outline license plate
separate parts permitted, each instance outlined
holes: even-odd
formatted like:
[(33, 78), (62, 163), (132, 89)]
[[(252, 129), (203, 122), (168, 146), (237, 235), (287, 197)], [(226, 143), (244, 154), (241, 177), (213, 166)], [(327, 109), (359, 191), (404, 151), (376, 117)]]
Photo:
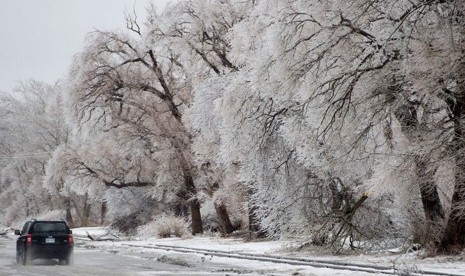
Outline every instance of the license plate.
[(47, 243), (55, 243), (55, 238), (46, 238), (45, 241)]

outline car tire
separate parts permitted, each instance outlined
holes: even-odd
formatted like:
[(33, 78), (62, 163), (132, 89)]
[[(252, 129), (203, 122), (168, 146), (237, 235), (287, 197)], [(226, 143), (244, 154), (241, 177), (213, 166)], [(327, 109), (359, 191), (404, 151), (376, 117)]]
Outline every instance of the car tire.
[(32, 260), (31, 258), (31, 254), (25, 249), (24, 249), (21, 255), (21, 260), (24, 266), (25, 265), (30, 265)]
[(71, 264), (71, 256), (67, 256), (69, 257), (65, 257), (64, 259), (60, 259), (59, 262), (60, 264), (65, 265), (67, 266)]
[(18, 264), (22, 263), (22, 258), (18, 251), (16, 251), (16, 263)]
[(22, 253), (21, 258), (23, 266), (24, 264), (25, 266), (30, 264), (31, 262), (30, 254), (25, 250), (23, 250)]
[(73, 261), (72, 254), (71, 254), (69, 255), (65, 258), (65, 265), (69, 266), (70, 265), (72, 264), (72, 259)]

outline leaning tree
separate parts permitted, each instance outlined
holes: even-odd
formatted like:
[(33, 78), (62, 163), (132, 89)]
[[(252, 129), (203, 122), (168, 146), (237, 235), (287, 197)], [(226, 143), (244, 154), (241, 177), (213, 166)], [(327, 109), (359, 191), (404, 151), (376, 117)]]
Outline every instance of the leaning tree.
[[(90, 173), (101, 179), (106, 186), (115, 188), (167, 185), (176, 185), (176, 193), (183, 203), (190, 206), (193, 234), (203, 233), (200, 211), (200, 203), (197, 197), (197, 188), (194, 182), (195, 174), (192, 162), (190, 144), (191, 136), (183, 121), (183, 114), (189, 101), (191, 90), (187, 74), (182, 64), (170, 50), (153, 43), (146, 43), (146, 38), (140, 29), (130, 25), (130, 32), (107, 32), (97, 31), (89, 35), (85, 49), (76, 56), (70, 78), (69, 98), (74, 120), (81, 125), (81, 132), (109, 132), (116, 131), (126, 137), (118, 140), (120, 146), (134, 139), (143, 143), (146, 149), (144, 154), (150, 159), (164, 162), (170, 166), (163, 166), (167, 170), (156, 173), (163, 174), (178, 174), (182, 179), (173, 183), (165, 183), (166, 178), (151, 175), (135, 174), (125, 177), (115, 175), (105, 178), (88, 164), (83, 164)], [(156, 171), (156, 166), (151, 170)]]

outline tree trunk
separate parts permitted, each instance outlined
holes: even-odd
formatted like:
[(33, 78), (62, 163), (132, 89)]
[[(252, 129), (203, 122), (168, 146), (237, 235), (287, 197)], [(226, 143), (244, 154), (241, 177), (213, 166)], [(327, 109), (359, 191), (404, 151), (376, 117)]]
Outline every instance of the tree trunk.
[(248, 209), (249, 227), (249, 232), (254, 233), (252, 232), (257, 232), (259, 231), (259, 227), (257, 222), (256, 221), (255, 209), (256, 209), (253, 205), (251, 201), (251, 197), (253, 192), (249, 189)]
[(235, 229), (230, 220), (229, 213), (228, 215), (227, 209), (224, 203), (217, 204), (215, 201), (215, 207), (219, 223), (220, 233), (224, 236), (233, 232)]
[(201, 217), (200, 207), (201, 207), (200, 203), (197, 198), (195, 198), (190, 201), (191, 216), (192, 222), (192, 234), (194, 235), (203, 233), (203, 225)]
[(66, 197), (64, 202), (66, 211), (66, 220), (70, 227), (74, 227), (74, 223), (71, 211), (71, 199), (70, 201), (69, 197)]
[(185, 200), (187, 200), (189, 203), (191, 213), (192, 233), (194, 235), (203, 233), (203, 225), (200, 211), (201, 207), (200, 203), (197, 197), (197, 190), (194, 184), (193, 176), (192, 175), (191, 168), (189, 165), (182, 152), (179, 152), (181, 166), (183, 173), (184, 182), (187, 193)]
[[(436, 225), (444, 219), (444, 212), (437, 189), (437, 186), (434, 181), (434, 176), (436, 169), (428, 168), (429, 162), (428, 157), (420, 156), (415, 156), (416, 174), (418, 181), (423, 208), (427, 222), (428, 227), (433, 227), (432, 231), (427, 231), (430, 232), (435, 233), (437, 229), (434, 229)], [(409, 103), (411, 106), (405, 106), (397, 111), (395, 115), (400, 122), (402, 131), (407, 134), (413, 131), (420, 130), (421, 127), (415, 107), (415, 103)]]
[(443, 209), (434, 179), (435, 170), (427, 170), (427, 161), (417, 155), (415, 162), (416, 164), (416, 173), (418, 177), (420, 190), (421, 198), (426, 219), (429, 222), (437, 223), (442, 221), (445, 217)]
[[(465, 150), (464, 129), (461, 120), (465, 110), (465, 95), (459, 95), (455, 101), (449, 104), (452, 111), (452, 117), (454, 124), (454, 137), (452, 143), (452, 154), (455, 154), (455, 180), (454, 191), (451, 204), (451, 210), (444, 235), (439, 248), (442, 252), (451, 253), (460, 253), (465, 247), (465, 215), (463, 212), (463, 206), (465, 202), (465, 175), (464, 171), (465, 167), (465, 159), (463, 156)], [(465, 92), (465, 87), (459, 91)]]
[[(451, 210), (444, 235), (440, 247), (440, 251), (448, 253), (460, 253), (465, 247), (465, 214), (463, 214), (463, 205), (465, 201), (465, 174), (464, 176), (465, 160), (460, 156), (456, 156), (455, 183), (451, 206)], [(462, 150), (464, 148), (462, 144)]]
[(74, 207), (74, 209), (79, 220), (79, 225), (77, 225), (75, 221), (74, 220), (75, 224), (74, 226), (76, 226), (74, 227), (78, 226), (82, 226), (83, 216), (82, 218), (82, 213), (80, 212), (81, 210), (79, 205), (76, 201), (71, 198), (70, 199), (69, 197), (70, 201)]
[(81, 222), (82, 226), (89, 226), (90, 209), (91, 209), (90, 205), (88, 201), (89, 201), (88, 196), (88, 195), (86, 192), (84, 199), (84, 204), (83, 209), (82, 220)]
[(101, 212), (100, 223), (102, 226), (105, 222), (105, 220), (107, 209), (107, 203), (104, 199), (101, 204)]
[(30, 215), (29, 204), (29, 199), (28, 201), (26, 197), (25, 203), (26, 207), (25, 205), (26, 215), (27, 219)]
[(465, 247), (465, 220), (464, 216), (461, 211), (458, 207), (465, 202), (465, 186), (463, 182), (461, 183), (456, 183), (452, 200), (451, 212), (449, 218), (444, 235), (440, 245), (440, 251), (447, 253), (460, 253)]
[(332, 205), (331, 206), (332, 210), (338, 210), (342, 207), (343, 199), (343, 189), (344, 187), (340, 178), (336, 177), (332, 179), (333, 180), (329, 183), (329, 187), (331, 192)]

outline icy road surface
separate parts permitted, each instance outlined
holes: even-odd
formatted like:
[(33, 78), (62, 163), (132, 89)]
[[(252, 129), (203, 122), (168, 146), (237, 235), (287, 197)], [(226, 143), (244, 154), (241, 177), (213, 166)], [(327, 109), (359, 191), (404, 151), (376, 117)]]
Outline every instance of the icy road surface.
[(192, 267), (179, 261), (179, 263), (173, 260), (171, 264), (168, 257), (159, 256), (161, 261), (149, 258), (142, 258), (134, 256), (127, 256), (114, 253), (95, 250), (90, 250), (79, 246), (75, 248), (74, 257), (74, 263), (69, 266), (59, 265), (57, 261), (51, 260), (34, 260), (32, 265), (24, 266), (16, 264), (15, 257), (15, 241), (10, 237), (0, 237), (0, 275), (5, 276), (9, 275), (14, 276), (24, 275), (29, 276), (60, 275), (64, 275), (68, 276), (73, 275), (85, 276), (96, 275), (100, 276), (109, 275), (115, 276), (140, 275), (225, 275), (227, 271), (205, 271), (199, 270), (199, 267)]
[(73, 264), (69, 266), (59, 265), (55, 260), (34, 260), (32, 265), (24, 266), (16, 264), (15, 257), (15, 235), (0, 236), (0, 276), (48, 276), (52, 275), (65, 276), (75, 275), (84, 276), (101, 276), (110, 275), (114, 276), (182, 275), (269, 275), (306, 275), (310, 276), (319, 275), (375, 275), (357, 272), (342, 271), (285, 265), (278, 265), (265, 262), (232, 260), (227, 258), (214, 257), (197, 254), (178, 254), (173, 252), (159, 251), (140, 251), (133, 249), (117, 247), (113, 249), (97, 249), (86, 243), (78, 244), (75, 248)]
[[(16, 264), (15, 255), (15, 244), (16, 236), (12, 235), (0, 236), (0, 276), (7, 276), (46, 276), (56, 275), (103, 276), (108, 275), (115, 276), (126, 275), (130, 276), (169, 275), (231, 275), (272, 275), (276, 276), (287, 275), (299, 276), (303, 275), (312, 276), (316, 275), (325, 276), (333, 275), (350, 276), (384, 275), (375, 273), (367, 273), (359, 271), (355, 271), (313, 267), (308, 265), (294, 265), (264, 261), (239, 259), (221, 256), (204, 255), (199, 252), (182, 253), (154, 248), (146, 245), (151, 244), (147, 241), (131, 242), (131, 245), (126, 242), (94, 242), (77, 239), (75, 248), (73, 264), (69, 266), (59, 265), (57, 261), (51, 260), (34, 260), (32, 265), (24, 266)], [(223, 244), (221, 249), (226, 250), (229, 246)], [(190, 242), (197, 242), (203, 239), (195, 239)], [(229, 248), (232, 253), (235, 249)], [(175, 244), (182, 243), (178, 240)], [(461, 273), (454, 275), (465, 275)]]
[(49, 275), (77, 275), (84, 276), (97, 275), (101, 276), (108, 275), (120, 276), (125, 275), (153, 275), (162, 274), (188, 275), (195, 271), (189, 271), (189, 268), (184, 268), (174, 265), (157, 262), (152, 260), (122, 256), (108, 252), (97, 251), (76, 247), (74, 255), (74, 264), (68, 266), (58, 265), (57, 261), (51, 260), (34, 260), (32, 265), (28, 266), (24, 266), (16, 264), (15, 259), (15, 241), (9, 238), (4, 237), (0, 239), (0, 275), (4, 276), (9, 275), (13, 276), (24, 275), (30, 276)]

